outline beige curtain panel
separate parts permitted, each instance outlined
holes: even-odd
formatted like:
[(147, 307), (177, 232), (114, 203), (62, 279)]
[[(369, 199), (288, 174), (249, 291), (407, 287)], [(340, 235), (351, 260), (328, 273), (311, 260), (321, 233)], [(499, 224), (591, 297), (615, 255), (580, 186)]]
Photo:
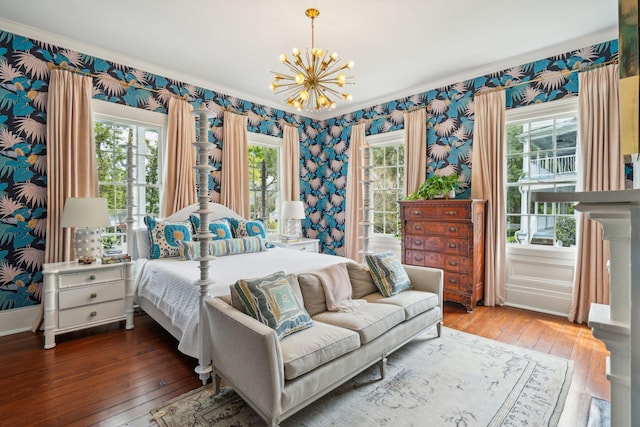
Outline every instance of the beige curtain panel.
[(425, 180), (426, 174), (426, 110), (422, 108), (418, 110), (404, 113), (405, 145), (405, 195), (409, 195), (415, 192)]
[(503, 305), (505, 296), (506, 231), (505, 208), (504, 167), (505, 92), (501, 90), (475, 95), (475, 122), (472, 159), (472, 175), (471, 198), (487, 200), (486, 215), (485, 250), (485, 287), (484, 304), (488, 306)]
[[(579, 146), (577, 151), (580, 168), (578, 180), (578, 191), (608, 191), (624, 189), (624, 168), (620, 144), (619, 113), (618, 65), (614, 64), (579, 74)], [(577, 251), (572, 302), (568, 319), (580, 323), (587, 322), (591, 303), (609, 304), (609, 275), (605, 264), (609, 258), (609, 242), (602, 240), (602, 228), (598, 223), (589, 219), (587, 215), (579, 213), (577, 222), (576, 239)]]
[(348, 157), (349, 161), (347, 175), (345, 202), (345, 245), (344, 256), (359, 262), (363, 261), (362, 255), (363, 243), (360, 237), (360, 223), (364, 220), (362, 207), (363, 203), (362, 176), (361, 165), (362, 167), (362, 154), (361, 149), (365, 144), (365, 124), (357, 124), (352, 127), (350, 143), (348, 151)]
[(247, 125), (248, 119), (246, 115), (240, 115), (225, 111), (223, 117), (223, 136), (221, 182), (221, 188), (220, 203), (226, 206), (245, 218), (249, 218), (249, 191)]
[(192, 144), (196, 141), (195, 118), (191, 113), (194, 108), (185, 100), (172, 97), (169, 102), (168, 115), (168, 126), (167, 149), (165, 178), (163, 188), (162, 207), (161, 216), (166, 217), (187, 206), (197, 202), (195, 173), (194, 168), (196, 161), (195, 149)]
[(283, 179), (284, 193), (282, 197), (282, 201), (300, 201), (300, 145), (298, 128), (291, 125), (285, 125), (283, 133)]
[(72, 249), (72, 230), (59, 228), (65, 201), (69, 197), (98, 197), (98, 178), (92, 122), (92, 109), (91, 104), (92, 78), (62, 70), (51, 70), (48, 93), (46, 134), (47, 140), (47, 215), (45, 259), (47, 263), (74, 260), (75, 256)]

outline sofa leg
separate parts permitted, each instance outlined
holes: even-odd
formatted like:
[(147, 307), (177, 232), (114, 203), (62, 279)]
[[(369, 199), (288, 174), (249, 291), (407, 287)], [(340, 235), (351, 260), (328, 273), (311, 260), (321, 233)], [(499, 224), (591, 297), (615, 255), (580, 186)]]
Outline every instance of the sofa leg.
[(381, 359), (378, 363), (379, 368), (380, 372), (381, 379), (384, 379), (386, 374), (386, 368), (387, 360), (386, 355), (383, 354), (382, 358)]
[(442, 322), (438, 322), (436, 326), (437, 328), (437, 337), (441, 337), (442, 331)]
[(221, 377), (214, 372), (213, 380), (214, 390), (214, 396), (216, 396), (220, 393), (221, 387)]

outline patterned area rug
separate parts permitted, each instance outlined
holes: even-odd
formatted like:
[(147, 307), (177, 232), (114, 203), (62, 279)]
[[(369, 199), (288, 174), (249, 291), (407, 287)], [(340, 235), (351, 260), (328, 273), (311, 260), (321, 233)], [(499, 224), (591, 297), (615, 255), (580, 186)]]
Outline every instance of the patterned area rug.
[[(316, 402), (282, 422), (281, 426), (395, 426), (556, 426), (563, 409), (573, 370), (572, 361), (520, 348), (443, 327), (443, 336), (436, 339), (434, 330), (427, 331), (388, 357), (388, 364), (385, 380), (380, 380), (377, 366), (373, 366)], [(228, 388), (214, 398), (210, 384), (174, 399), (152, 412), (153, 418), (162, 426), (265, 426), (264, 421), (232, 390)]]

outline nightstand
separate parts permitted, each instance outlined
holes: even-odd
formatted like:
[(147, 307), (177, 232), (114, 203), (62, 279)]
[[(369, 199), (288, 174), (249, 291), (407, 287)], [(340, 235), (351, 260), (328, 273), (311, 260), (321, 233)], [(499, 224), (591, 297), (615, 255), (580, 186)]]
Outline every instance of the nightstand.
[(130, 262), (107, 264), (100, 263), (85, 265), (75, 262), (45, 263), (43, 272), (44, 280), (44, 322), (45, 350), (55, 347), (55, 335), (118, 321), (126, 320), (126, 329), (134, 328), (133, 315), (133, 303), (134, 295), (133, 272), (134, 263)]
[(284, 242), (276, 240), (269, 240), (275, 246), (294, 250), (311, 252), (318, 253), (319, 251), (319, 239), (313, 239), (301, 238), (300, 240), (293, 242)]

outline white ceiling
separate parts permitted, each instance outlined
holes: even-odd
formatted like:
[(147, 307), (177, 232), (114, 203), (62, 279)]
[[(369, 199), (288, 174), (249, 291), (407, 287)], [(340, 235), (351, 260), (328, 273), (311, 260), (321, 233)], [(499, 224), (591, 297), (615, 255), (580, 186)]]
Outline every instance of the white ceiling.
[(309, 7), (319, 8), (320, 15), (315, 22), (315, 46), (337, 51), (345, 60), (354, 60), (355, 85), (348, 87), (354, 98), (350, 103), (340, 102), (336, 110), (310, 116), (322, 119), (523, 63), (617, 37), (617, 0), (307, 0), (249, 0), (239, 1), (195, 0), (0, 0), (0, 28), (52, 43), (234, 96), (289, 111), (282, 102), (283, 97), (270, 93), (271, 71), (285, 71), (278, 59), (280, 53), (289, 53), (293, 47), (303, 48), (311, 44), (310, 20), (303, 13)]

